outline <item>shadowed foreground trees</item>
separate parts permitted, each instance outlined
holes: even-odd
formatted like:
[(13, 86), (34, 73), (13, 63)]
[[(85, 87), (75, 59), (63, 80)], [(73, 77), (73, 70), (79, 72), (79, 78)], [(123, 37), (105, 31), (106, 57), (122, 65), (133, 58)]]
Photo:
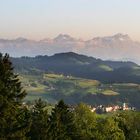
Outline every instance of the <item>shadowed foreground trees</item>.
[(76, 106), (78, 107), (76, 107), (74, 112), (75, 116), (75, 122), (80, 133), (80, 139), (84, 140), (84, 139), (88, 140), (92, 138), (94, 138), (95, 135), (97, 122), (96, 121), (96, 114), (92, 112), (91, 112), (90, 108), (86, 105), (82, 103), (78, 105)]
[(51, 140), (60, 140), (64, 139), (67, 140), (78, 139), (77, 129), (76, 128), (76, 124), (75, 122), (73, 113), (69, 110), (68, 106), (61, 100), (55, 107), (52, 111), (52, 113), (50, 117), (49, 116), (48, 125), (48, 139)]
[(47, 139), (47, 127), (48, 117), (48, 113), (46, 109), (44, 108), (47, 106), (46, 102), (45, 102), (40, 99), (38, 100), (37, 101), (36, 99), (35, 104), (32, 111), (31, 112), (31, 119), (32, 123), (29, 134), (28, 135), (30, 136), (31, 140), (40, 140)]
[(62, 100), (55, 105), (50, 113), (48, 113), (48, 106), (45, 102), (40, 99), (35, 102), (32, 108), (28, 107), (22, 105), (22, 101), (26, 94), (22, 87), (17, 75), (13, 71), (12, 65), (7, 54), (4, 56), (0, 53), (0, 140), (140, 140), (140, 112), (123, 111), (125, 112), (118, 112), (110, 114), (99, 115), (95, 113), (91, 112), (90, 108), (84, 104), (80, 104), (73, 108), (66, 105)]
[[(21, 84), (16, 74), (13, 73), (13, 70), (12, 65), (7, 54), (4, 57), (1, 53), (0, 55), (0, 139), (26, 139), (26, 137), (25, 136), (29, 129), (30, 123), (27, 121), (29, 121), (28, 114), (27, 110), (20, 109), (21, 102), (24, 97), (25, 97), (26, 93), (23, 89), (22, 90)], [(26, 123), (27, 122), (29, 123)]]

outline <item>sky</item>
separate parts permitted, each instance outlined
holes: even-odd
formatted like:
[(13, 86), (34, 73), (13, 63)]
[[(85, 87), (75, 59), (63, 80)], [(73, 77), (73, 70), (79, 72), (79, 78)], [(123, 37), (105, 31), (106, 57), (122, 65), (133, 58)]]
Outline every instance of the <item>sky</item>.
[(6, 38), (11, 39), (19, 37), (24, 37), (39, 40), (47, 37), (52, 38), (56, 37), (60, 33), (64, 34), (68, 34), (72, 36), (77, 38), (90, 39), (97, 36), (107, 36), (113, 35), (117, 33), (129, 34), (134, 40), (140, 41), (140, 0), (0, 0), (0, 38)]

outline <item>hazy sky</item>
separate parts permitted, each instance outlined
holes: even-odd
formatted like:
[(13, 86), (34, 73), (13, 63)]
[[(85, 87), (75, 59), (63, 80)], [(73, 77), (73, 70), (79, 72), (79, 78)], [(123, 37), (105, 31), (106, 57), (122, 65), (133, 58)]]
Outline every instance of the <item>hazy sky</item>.
[(52, 38), (56, 36), (61, 33), (66, 33), (78, 38), (91, 39), (92, 37), (99, 36), (113, 35), (119, 32), (123, 33), (128, 34), (135, 40), (140, 41), (140, 0), (0, 0), (0, 38), (9, 38), (24, 37), (34, 39), (40, 39), (48, 37)]

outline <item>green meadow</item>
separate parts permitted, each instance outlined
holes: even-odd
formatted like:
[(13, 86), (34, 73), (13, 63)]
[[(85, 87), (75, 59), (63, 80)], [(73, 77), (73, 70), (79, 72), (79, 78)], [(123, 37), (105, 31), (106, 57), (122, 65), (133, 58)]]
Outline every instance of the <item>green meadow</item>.
[(131, 105), (139, 107), (140, 85), (138, 84), (129, 83), (103, 84), (100, 82), (96, 80), (87, 79), (76, 77), (75, 77), (68, 75), (57, 74), (45, 73), (46, 74), (34, 75), (20, 75), (19, 77), (22, 83), (22, 85), (27, 92), (28, 94), (25, 100), (32, 101), (36, 99), (41, 98), (51, 103), (56, 103), (58, 100), (63, 99), (68, 103), (73, 104), (79, 103), (80, 102), (84, 102), (88, 104), (94, 105), (99, 104), (119, 104), (125, 102), (129, 102)]

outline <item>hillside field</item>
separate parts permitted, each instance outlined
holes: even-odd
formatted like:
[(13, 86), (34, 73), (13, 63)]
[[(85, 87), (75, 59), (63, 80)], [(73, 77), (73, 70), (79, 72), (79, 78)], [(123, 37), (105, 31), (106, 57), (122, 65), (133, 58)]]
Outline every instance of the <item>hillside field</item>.
[(58, 100), (63, 99), (68, 103), (71, 104), (76, 104), (80, 102), (84, 102), (88, 104), (94, 105), (105, 104), (105, 105), (112, 104), (123, 104), (121, 103), (125, 102), (129, 103), (132, 106), (137, 106), (135, 107), (139, 108), (140, 92), (140, 85), (138, 84), (129, 83), (103, 84), (100, 82), (96, 80), (86, 79), (75, 77), (68, 75), (45, 73), (46, 74), (36, 75), (20, 75), (19, 77), (22, 82), (24, 88), (27, 92), (28, 94), (25, 100), (32, 101), (38, 98), (42, 98), (48, 102), (51, 103), (56, 103)]

